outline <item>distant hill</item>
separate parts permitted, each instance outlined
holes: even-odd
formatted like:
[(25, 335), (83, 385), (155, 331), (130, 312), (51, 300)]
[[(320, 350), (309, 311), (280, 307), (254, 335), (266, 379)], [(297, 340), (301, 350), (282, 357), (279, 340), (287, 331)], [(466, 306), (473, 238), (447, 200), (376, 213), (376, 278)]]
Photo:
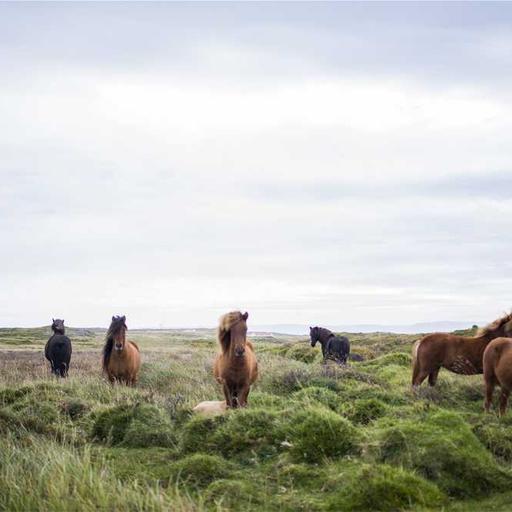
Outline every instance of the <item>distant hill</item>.
[[(427, 322), (411, 324), (396, 324), (392, 325), (376, 324), (357, 324), (335, 325), (324, 325), (329, 329), (335, 332), (369, 333), (376, 332), (383, 332), (409, 334), (437, 332), (451, 332), (457, 330), (461, 330), (470, 329), (474, 324), (483, 325), (483, 323), (471, 322), (449, 321), (440, 321), (438, 322)], [(286, 334), (290, 334), (305, 335), (309, 334), (309, 326), (297, 324), (270, 324), (266, 325), (251, 326), (251, 331), (264, 332), (270, 332)]]

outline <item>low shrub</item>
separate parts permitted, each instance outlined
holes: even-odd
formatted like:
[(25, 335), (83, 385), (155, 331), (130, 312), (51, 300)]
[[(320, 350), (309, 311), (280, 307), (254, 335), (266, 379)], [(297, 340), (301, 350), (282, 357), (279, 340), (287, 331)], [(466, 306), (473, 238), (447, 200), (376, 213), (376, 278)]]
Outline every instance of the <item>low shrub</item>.
[(334, 411), (338, 411), (341, 406), (341, 400), (339, 394), (331, 390), (331, 389), (314, 386), (309, 386), (311, 387), (304, 388), (292, 394), (292, 399), (295, 401), (301, 402), (307, 405), (316, 405), (318, 404), (323, 405)]
[(482, 445), (459, 415), (448, 412), (438, 412), (428, 418), (402, 421), (380, 433), (379, 447), (380, 451), (378, 458), (383, 462), (400, 465), (415, 470), (424, 477), (437, 483), (439, 487), (453, 497), (463, 498), (484, 495), (494, 490), (502, 490), (508, 488), (512, 482), (511, 475), (498, 466), (492, 457)]

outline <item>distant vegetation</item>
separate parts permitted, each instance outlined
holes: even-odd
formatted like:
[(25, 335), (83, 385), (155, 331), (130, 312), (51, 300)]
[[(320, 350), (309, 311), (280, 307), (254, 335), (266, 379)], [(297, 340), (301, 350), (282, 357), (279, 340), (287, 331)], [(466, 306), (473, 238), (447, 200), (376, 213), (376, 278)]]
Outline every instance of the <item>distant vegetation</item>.
[(0, 495), (0, 510), (162, 510), (255, 510), (354, 511), (439, 510), (454, 511), (509, 510), (512, 497), (512, 415), (500, 419), (482, 413), (483, 391), (482, 376), (462, 377), (442, 371), (436, 388), (423, 387), (415, 396), (410, 390), (410, 347), (419, 336), (386, 334), (348, 334), (353, 351), (366, 359), (345, 368), (320, 365), (320, 350), (312, 349), (305, 338), (284, 336), (254, 340), (262, 376), (249, 398), (249, 407), (212, 418), (194, 416), (190, 409), (201, 400), (221, 399), (221, 391), (210, 373), (215, 347), (212, 331), (131, 331), (129, 336), (140, 344), (143, 356), (140, 384), (136, 389), (109, 386), (100, 375), (99, 350), (104, 332), (95, 330), (67, 330), (75, 345), (69, 379), (62, 381), (51, 378), (41, 351), (50, 331), (44, 329), (0, 330)]

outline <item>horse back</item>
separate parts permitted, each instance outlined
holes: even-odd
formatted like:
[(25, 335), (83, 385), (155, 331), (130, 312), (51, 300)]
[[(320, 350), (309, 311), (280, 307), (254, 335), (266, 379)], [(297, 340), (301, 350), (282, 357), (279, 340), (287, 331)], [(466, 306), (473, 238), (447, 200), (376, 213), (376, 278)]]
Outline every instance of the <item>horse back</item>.
[(138, 346), (135, 342), (131, 341), (128, 342), (139, 352), (140, 352), (140, 350)]

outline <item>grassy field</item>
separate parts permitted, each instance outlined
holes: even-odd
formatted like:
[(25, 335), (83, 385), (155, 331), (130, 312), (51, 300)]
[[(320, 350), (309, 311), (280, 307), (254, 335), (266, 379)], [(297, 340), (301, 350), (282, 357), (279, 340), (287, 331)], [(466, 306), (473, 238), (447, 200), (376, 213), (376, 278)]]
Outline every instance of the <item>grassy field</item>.
[(61, 382), (51, 376), (42, 353), (50, 328), (31, 329), (0, 329), (0, 509), (25, 511), (132, 510), (262, 510), (347, 511), (382, 510), (509, 511), (512, 500), (512, 417), (482, 414), (483, 389), (481, 376), (461, 377), (442, 371), (436, 389), (424, 388), (414, 395), (410, 389), (410, 347), (418, 335), (348, 334), (354, 352), (363, 355), (366, 360), (343, 368), (320, 365), (320, 349), (312, 349), (305, 338), (289, 336), (253, 336), (262, 376), (249, 396), (249, 407), (212, 418), (193, 415), (190, 409), (201, 400), (221, 399), (221, 391), (212, 376), (212, 363), (216, 348), (213, 330), (129, 331), (129, 337), (140, 345), (144, 359), (139, 384), (135, 389), (108, 385), (100, 373), (100, 351), (105, 331), (97, 329), (68, 329), (74, 348), (69, 378)]

